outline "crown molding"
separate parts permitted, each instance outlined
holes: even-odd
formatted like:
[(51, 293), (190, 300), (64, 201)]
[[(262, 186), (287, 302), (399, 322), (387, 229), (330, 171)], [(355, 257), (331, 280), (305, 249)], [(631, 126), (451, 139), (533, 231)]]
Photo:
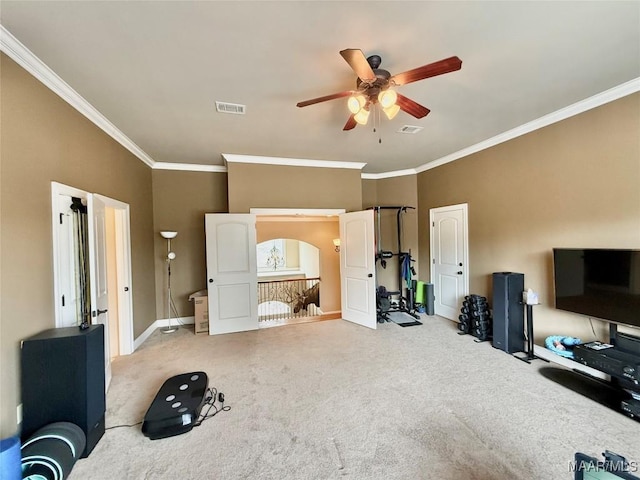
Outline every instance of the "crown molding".
[(145, 152), (123, 133), (86, 100), (8, 31), (4, 26), (0, 25), (0, 50), (6, 54), (37, 79), (106, 133), (150, 167), (156, 162)]
[(363, 173), (361, 176), (362, 179), (376, 180), (397, 177), (417, 174), (416, 169), (410, 169), (400, 170), (381, 173), (371, 174)]
[(331, 168), (354, 169), (361, 170), (367, 163), (317, 160), (274, 157), (228, 154), (223, 153), (222, 156), (227, 163), (242, 163), (263, 164), (276, 165), (297, 166), (310, 167)]
[(416, 168), (416, 172), (419, 173), (451, 162), (489, 148), (563, 120), (637, 92), (640, 91), (640, 77), (639, 77), (556, 111), (478, 143)]
[(155, 170), (193, 171), (196, 172), (205, 172), (226, 173), (228, 168), (224, 166), (214, 165), (195, 164), (181, 163), (155, 162), (152, 167)]
[[(227, 168), (223, 166), (156, 162), (103, 115), (9, 32), (4, 26), (0, 25), (0, 50), (6, 54), (37, 79), (152, 169), (215, 172), (226, 172)], [(360, 178), (377, 180), (420, 173), (473, 154), (571, 117), (634, 93), (640, 91), (640, 76), (627, 82), (495, 136), (481, 142), (412, 169), (401, 170), (372, 174), (362, 173)], [(328, 168), (362, 169), (367, 163), (285, 158), (229, 154), (221, 154), (227, 163), (247, 163)]]

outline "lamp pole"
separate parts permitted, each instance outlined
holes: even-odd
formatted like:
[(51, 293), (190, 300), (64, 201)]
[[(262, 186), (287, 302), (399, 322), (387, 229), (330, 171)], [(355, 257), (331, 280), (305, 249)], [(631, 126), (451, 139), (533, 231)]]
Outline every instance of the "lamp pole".
[(167, 255), (165, 260), (167, 263), (167, 292), (168, 322), (168, 326), (162, 329), (161, 332), (168, 334), (177, 331), (177, 326), (172, 326), (171, 323), (172, 310), (171, 283), (171, 261), (175, 259), (176, 257), (175, 253), (171, 251), (171, 239), (177, 235), (177, 232), (173, 231), (162, 231), (160, 233), (163, 238), (167, 239)]

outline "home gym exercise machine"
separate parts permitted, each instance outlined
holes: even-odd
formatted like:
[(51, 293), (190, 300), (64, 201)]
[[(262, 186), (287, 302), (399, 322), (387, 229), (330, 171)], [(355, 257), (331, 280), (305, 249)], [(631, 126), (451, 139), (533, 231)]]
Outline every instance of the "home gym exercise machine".
[[(411, 278), (416, 274), (411, 262), (413, 262), (410, 251), (406, 252), (402, 250), (402, 216), (409, 209), (415, 209), (415, 207), (405, 206), (376, 206), (368, 208), (374, 210), (376, 227), (375, 235), (376, 245), (376, 253), (375, 257), (376, 263), (380, 262), (381, 268), (386, 268), (388, 259), (398, 257), (398, 290), (391, 291), (380, 285), (376, 287), (377, 320), (380, 324), (390, 320), (389, 314), (393, 312), (403, 312), (418, 320), (419, 316), (414, 309), (415, 283)], [(397, 243), (398, 251), (383, 250), (381, 233), (382, 210), (396, 210)], [(406, 282), (406, 289), (403, 289), (403, 282)], [(412, 324), (420, 324), (420, 322), (412, 322)], [(407, 294), (403, 296), (403, 290)]]

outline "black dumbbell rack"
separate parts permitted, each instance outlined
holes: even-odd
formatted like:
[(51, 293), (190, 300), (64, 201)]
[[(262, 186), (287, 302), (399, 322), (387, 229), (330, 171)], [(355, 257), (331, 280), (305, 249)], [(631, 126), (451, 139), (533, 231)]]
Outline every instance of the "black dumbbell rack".
[(458, 327), (460, 335), (471, 334), (477, 338), (476, 342), (481, 342), (489, 340), (492, 334), (492, 318), (490, 309), (486, 297), (478, 295), (472, 294), (465, 297), (461, 309), (461, 313), (458, 318), (459, 322)]

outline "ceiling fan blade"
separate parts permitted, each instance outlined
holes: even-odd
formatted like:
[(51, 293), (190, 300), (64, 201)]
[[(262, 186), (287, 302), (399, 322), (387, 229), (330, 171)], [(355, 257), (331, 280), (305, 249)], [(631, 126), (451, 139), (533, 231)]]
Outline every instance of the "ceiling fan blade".
[(356, 127), (357, 125), (357, 123), (354, 117), (355, 117), (355, 114), (352, 114), (347, 121), (343, 129), (345, 131), (350, 130)]
[(406, 97), (398, 93), (396, 103), (400, 108), (403, 111), (417, 118), (422, 118), (426, 116), (430, 111), (429, 109)]
[(351, 91), (345, 91), (309, 100), (300, 102), (295, 105), (298, 107), (303, 107), (323, 102), (352, 95), (354, 93)]
[(368, 83), (372, 82), (376, 80), (376, 76), (363, 53), (360, 49), (347, 49), (340, 51), (341, 57), (343, 57), (362, 81)]
[(398, 74), (391, 77), (390, 81), (398, 85), (403, 85), (428, 78), (451, 72), (456, 71), (461, 69), (462, 61), (456, 56), (455, 56), (426, 65), (404, 72)]

